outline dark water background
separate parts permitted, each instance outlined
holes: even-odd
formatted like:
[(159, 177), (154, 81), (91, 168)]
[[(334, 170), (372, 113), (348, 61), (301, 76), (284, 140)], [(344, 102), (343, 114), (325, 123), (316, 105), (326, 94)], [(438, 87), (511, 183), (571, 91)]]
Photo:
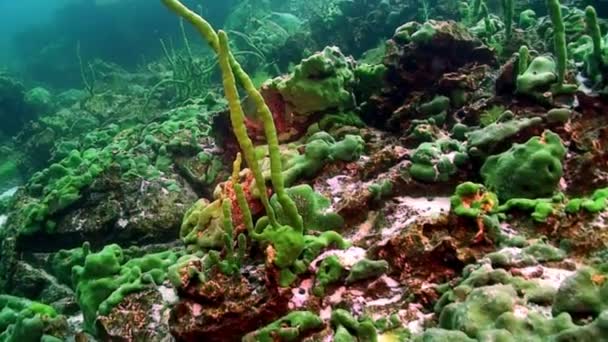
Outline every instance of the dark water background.
[[(179, 34), (178, 20), (157, 0), (22, 0), (16, 1), (0, 0), (0, 70), (8, 68), (12, 72), (19, 72), (22, 78), (58, 87), (70, 87), (79, 83), (79, 75), (74, 73), (74, 66), (77, 62), (76, 47), (80, 43), (82, 57), (85, 61), (98, 58), (106, 62), (116, 63), (125, 68), (132, 69), (150, 59), (158, 57), (161, 52), (159, 38), (171, 40)], [(221, 26), (234, 0), (221, 1), (204, 1), (204, 15), (213, 25)], [(182, 2), (192, 8), (197, 8), (202, 1), (187, 0)]]

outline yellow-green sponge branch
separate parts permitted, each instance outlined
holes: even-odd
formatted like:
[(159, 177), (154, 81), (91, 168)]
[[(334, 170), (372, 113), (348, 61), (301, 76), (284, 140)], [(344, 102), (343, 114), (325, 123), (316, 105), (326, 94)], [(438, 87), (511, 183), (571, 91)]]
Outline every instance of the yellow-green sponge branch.
[[(242, 68), (234, 68), (232, 70), (251, 99), (255, 104), (259, 118), (262, 120), (269, 151), (271, 174), (271, 181), (280, 203), (290, 219), (294, 229), (301, 232), (303, 231), (303, 221), (297, 210), (296, 206), (285, 190), (279, 142), (272, 114), (261, 94), (257, 90), (250, 77), (244, 72)], [(226, 33), (220, 30), (219, 32), (220, 46), (221, 51), (224, 45), (228, 47)]]
[(245, 116), (242, 108), (240, 104), (240, 99), (236, 85), (235, 77), (230, 66), (229, 59), (229, 52), (226, 39), (224, 39), (224, 45), (220, 45), (218, 50), (219, 58), (219, 64), (222, 71), (222, 77), (225, 95), (229, 105), (230, 117), (235, 136), (242, 150), (245, 159), (254, 176), (261, 200), (269, 218), (271, 225), (278, 226), (273, 209), (270, 207), (264, 178), (258, 162), (255, 157), (255, 149), (253, 143), (248, 135), (245, 123)]
[(161, 0), (165, 6), (179, 16), (183, 18), (192, 24), (200, 34), (208, 43), (213, 50), (217, 53), (219, 52), (219, 42), (218, 37), (215, 31), (211, 25), (205, 20), (197, 14), (185, 6), (178, 0)]
[(252, 238), (259, 239), (259, 234), (255, 233), (252, 215), (249, 207), (241, 184), (234, 184), (234, 189), (236, 194), (237, 202), (242, 213), (243, 221), (248, 232)]
[[(227, 46), (227, 39), (224, 33), (217, 34), (209, 23), (197, 14), (186, 7), (178, 0), (161, 0), (169, 9), (192, 24), (202, 36), (216, 52), (219, 56), (221, 53), (221, 46), (220, 35), (224, 35), (226, 43), (226, 48), (224, 52), (225, 64), (223, 68), (223, 72), (229, 71), (232, 75), (235, 93), (237, 101), (239, 101), (235, 78), (236, 77), (256, 106), (258, 114), (263, 123), (265, 133), (269, 150), (271, 165), (271, 180), (275, 191), (281, 204), (291, 219), (295, 229), (299, 231), (303, 231), (303, 225), (301, 216), (299, 215), (295, 204), (286, 193), (283, 181), (281, 159), (278, 139), (272, 115), (262, 96), (255, 87), (251, 79), (231, 53)], [(276, 222), (270, 207), (266, 205), (267, 201), (263, 200), (265, 208), (269, 216), (270, 222), (273, 226)], [(250, 158), (254, 155), (247, 157), (247, 152), (243, 150), (247, 163), (252, 167)], [(240, 102), (232, 103), (230, 108), (240, 106)], [(257, 184), (262, 183), (255, 174)], [(233, 128), (236, 136), (236, 127)], [(244, 113), (241, 108), (240, 114)], [(265, 193), (260, 195), (265, 197)], [(257, 189), (260, 190), (259, 184)]]

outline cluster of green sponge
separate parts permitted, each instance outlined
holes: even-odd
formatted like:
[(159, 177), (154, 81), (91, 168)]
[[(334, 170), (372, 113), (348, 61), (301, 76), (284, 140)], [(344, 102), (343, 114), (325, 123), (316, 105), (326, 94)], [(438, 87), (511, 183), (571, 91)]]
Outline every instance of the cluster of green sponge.
[(40, 201), (31, 202), (22, 210), (25, 217), (24, 227), (20, 233), (27, 234), (34, 233), (44, 226), (47, 230), (52, 231), (54, 227), (54, 222), (46, 218), (65, 209), (78, 201), (81, 197), (80, 190), (91, 184), (96, 177), (100, 175), (109, 163), (109, 158), (100, 158), (100, 151), (93, 149), (81, 153), (77, 150), (73, 150), (68, 157), (58, 163), (52, 164), (49, 168), (35, 174), (31, 179), (28, 185), (28, 191), (32, 194), (42, 196)]
[(343, 281), (347, 284), (351, 284), (355, 282), (380, 276), (388, 271), (389, 266), (387, 261), (383, 260), (372, 260), (365, 258), (357, 262), (347, 271), (347, 267), (343, 266), (337, 255), (331, 255), (322, 260), (319, 265), (315, 277), (315, 285), (313, 289), (313, 293), (318, 296), (323, 296), (327, 286), (339, 283)]
[(355, 64), (353, 60), (344, 56), (337, 47), (327, 47), (322, 51), (303, 60), (301, 64), (295, 67), (294, 72), (286, 77), (280, 77), (269, 82), (267, 86), (277, 89), (287, 103), (290, 111), (298, 115), (308, 115), (329, 110), (347, 110), (354, 107), (353, 90), (357, 81), (354, 74)]
[(458, 172), (459, 168), (464, 166), (468, 161), (468, 155), (465, 147), (460, 141), (444, 138), (431, 142), (422, 143), (414, 152), (411, 158), (412, 163), (409, 169), (410, 176), (417, 180), (427, 182), (443, 182), (447, 181)]
[(248, 334), (243, 339), (244, 342), (270, 342), (278, 340), (283, 341), (296, 341), (310, 333), (316, 331), (321, 330), (323, 326), (323, 322), (321, 318), (315, 314), (309, 311), (293, 311), (276, 321), (266, 326)]
[[(66, 157), (32, 176), (27, 186), (29, 196), (21, 210), (22, 223), (21, 234), (32, 234), (43, 229), (52, 232), (55, 227), (54, 216), (81, 200), (83, 190), (88, 187), (106, 171), (111, 167), (120, 171), (120, 177), (126, 180), (144, 178), (149, 180), (160, 179), (163, 172), (169, 171), (173, 164), (172, 153), (194, 153), (200, 149), (202, 139), (208, 137), (209, 123), (199, 119), (199, 111), (195, 105), (174, 110), (166, 114), (166, 120), (161, 123), (153, 122), (146, 126), (140, 125), (120, 131), (116, 126), (89, 133), (82, 144), (68, 153)], [(207, 154), (200, 157), (197, 163), (208, 165), (208, 172), (202, 176), (205, 182), (212, 184), (220, 173), (221, 169), (216, 158)], [(179, 187), (174, 180), (164, 180), (167, 189), (178, 191)]]
[[(250, 237), (267, 245), (273, 250), (271, 263), (280, 269), (280, 286), (287, 286), (296, 279), (296, 275), (305, 271), (307, 266), (322, 250), (333, 243), (344, 249), (347, 244), (339, 234), (330, 230), (319, 235), (305, 235), (309, 231), (304, 221), (318, 224), (337, 222), (336, 218), (321, 217), (307, 212), (302, 217), (294, 197), (300, 196), (306, 204), (324, 206), (323, 202), (311, 195), (312, 189), (304, 188), (292, 190), (292, 197), (285, 187), (304, 173), (320, 167), (311, 152), (319, 153), (322, 161), (333, 159), (348, 160), (358, 158), (363, 146), (360, 138), (348, 135), (342, 142), (335, 142), (330, 135), (321, 133), (309, 142), (316, 144), (304, 156), (296, 157), (291, 164), (284, 167), (277, 134), (272, 115), (262, 96), (229, 49), (227, 34), (222, 31), (216, 32), (208, 22), (176, 0), (163, 0), (164, 4), (178, 15), (190, 22), (218, 55), (225, 94), (229, 104), (232, 127), (244, 157), (254, 177), (257, 194), (267, 213), (255, 225), (241, 183), (233, 182), (238, 204)], [(277, 85), (282, 89), (284, 98), (295, 108), (301, 108), (300, 115), (330, 108), (346, 109), (352, 101), (352, 94), (342, 90), (352, 75), (347, 61), (341, 61), (339, 50), (327, 49), (320, 55), (314, 56), (303, 64), (295, 73), (303, 83), (294, 88), (303, 93), (310, 92), (309, 98), (299, 93), (290, 95), (290, 87), (294, 85), (287, 79), (283, 85)], [(270, 178), (276, 198), (272, 205), (268, 197), (266, 182), (252, 141), (248, 134), (237, 88), (237, 80), (255, 104), (259, 118), (263, 124), (270, 162)], [(192, 220), (185, 226), (193, 227), (203, 218), (209, 218), (211, 213), (205, 215), (205, 208), (201, 206), (198, 220)], [(331, 74), (337, 65), (344, 67), (343, 73)], [(326, 80), (326, 90), (320, 91), (317, 87)], [(314, 77), (314, 82), (305, 82), (309, 77)], [(302, 99), (307, 99), (302, 103), (295, 102)], [(223, 220), (228, 216), (222, 213)]]
[(34, 341), (57, 342), (62, 341), (67, 327), (67, 322), (64, 317), (60, 316), (53, 308), (44, 304), (31, 301), (27, 299), (6, 295), (0, 295), (0, 341)]
[[(148, 287), (162, 284), (167, 279), (167, 271), (170, 266), (177, 262), (179, 255), (172, 251), (150, 254), (137, 258), (128, 259), (125, 255), (123, 249), (117, 245), (109, 245), (96, 253), (88, 253), (84, 258), (84, 263), (80, 265), (74, 265), (72, 269), (72, 282), (75, 289), (78, 302), (84, 316), (86, 330), (95, 333), (95, 321), (99, 315), (106, 315), (110, 313), (111, 309), (122, 301), (126, 295), (139, 291)], [(75, 258), (72, 262), (82, 261), (82, 255)], [(84, 254), (89, 250), (85, 246)], [(65, 257), (71, 253), (64, 253)]]
[[(445, 292), (435, 306), (435, 310), (439, 317), (439, 327), (427, 330), (414, 340), (419, 341), (452, 338), (459, 341), (495, 340), (515, 341), (519, 340), (560, 341), (582, 340), (589, 341), (601, 340), (608, 330), (606, 324), (608, 317), (604, 304), (605, 296), (600, 292), (603, 282), (593, 284), (593, 279), (604, 279), (600, 277), (594, 278), (598, 271), (582, 270), (566, 279), (558, 289), (537, 279), (528, 279), (511, 275), (508, 271), (484, 263), (465, 268), (462, 280), (459, 285)], [(579, 317), (586, 312), (594, 321), (585, 325), (578, 325), (573, 322), (573, 317)], [(553, 317), (547, 317), (542, 311), (542, 307), (553, 306)], [(560, 256), (556, 258), (550, 257), (546, 260), (560, 260)], [(547, 250), (550, 256), (552, 251)]]
[(303, 154), (297, 155), (287, 160), (283, 167), (282, 175), (287, 186), (293, 185), (298, 179), (314, 177), (327, 163), (334, 161), (344, 161), (349, 162), (358, 160), (363, 152), (364, 146), (364, 141), (359, 135), (346, 135), (342, 140), (338, 141), (329, 134), (323, 131), (320, 131), (307, 138)]

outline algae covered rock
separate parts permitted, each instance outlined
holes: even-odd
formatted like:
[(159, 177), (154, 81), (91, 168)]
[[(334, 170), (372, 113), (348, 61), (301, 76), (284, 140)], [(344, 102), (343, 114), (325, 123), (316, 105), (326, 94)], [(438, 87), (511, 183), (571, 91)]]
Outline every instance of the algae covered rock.
[(469, 338), (464, 332), (456, 330), (450, 330), (435, 328), (429, 328), (424, 333), (418, 336), (413, 340), (416, 342), (474, 342), (478, 339)]
[(25, 102), (29, 108), (34, 111), (41, 114), (47, 114), (52, 109), (53, 105), (53, 98), (51, 93), (46, 89), (41, 87), (37, 87), (32, 89), (25, 93)]
[(566, 151), (559, 136), (550, 131), (545, 131), (542, 137), (534, 137), (524, 144), (516, 144), (510, 149), (500, 154), (489, 157), (481, 168), (481, 174), (488, 189), (497, 193), (498, 197), (504, 201), (514, 198), (533, 198), (551, 196), (556, 189), (560, 179), (563, 174), (562, 161), (565, 156)]
[(58, 315), (56, 311), (50, 306), (23, 298), (6, 295), (0, 295), (0, 341), (47, 341), (51, 342), (64, 340), (67, 329), (67, 322), (65, 317)]
[[(574, 325), (572, 315), (553, 311), (553, 317), (545, 312), (559, 296), (555, 284), (548, 283), (543, 278), (541, 272), (523, 277), (512, 275), (504, 269), (495, 269), (487, 264), (475, 266), (471, 265), (465, 268), (463, 275), (464, 279), (459, 285), (444, 293), (434, 308), (439, 315), (439, 329), (429, 329), (417, 337), (416, 341), (424, 341), (423, 337), (430, 338), (431, 335), (442, 342), (448, 335), (456, 340), (468, 341), (468, 338), (481, 341), (565, 341), (579, 333), (581, 338), (575, 338), (576, 341), (593, 341), (600, 335), (606, 330), (602, 325), (605, 319), (601, 313), (593, 322), (588, 321), (583, 325)], [(539, 269), (545, 271), (537, 262), (560, 259), (563, 255), (554, 258), (550, 256), (553, 252), (544, 253), (548, 258), (543, 257), (527, 259), (534, 249), (547, 249), (546, 246), (540, 246), (526, 250), (515, 258), (516, 250), (509, 248), (496, 252), (511, 260), (503, 265), (510, 267), (514, 267), (536, 264)], [(550, 272), (569, 272), (562, 270), (554, 269)], [(491, 258), (496, 259), (497, 255)]]
[(270, 87), (277, 89), (287, 103), (290, 111), (298, 115), (308, 115), (329, 110), (347, 110), (354, 107), (353, 88), (356, 82), (354, 71), (355, 65), (353, 60), (344, 56), (338, 47), (327, 47), (322, 51), (304, 60), (295, 69), (293, 73), (285, 77), (272, 80)]
[(129, 260), (125, 255), (123, 249), (116, 245), (109, 245), (99, 252), (88, 254), (85, 259), (83, 265), (77, 265), (73, 267), (73, 279), (78, 302), (83, 312), (86, 329), (95, 333), (95, 321), (99, 315), (108, 315), (113, 307), (120, 303), (126, 295), (144, 290), (148, 287), (159, 285), (166, 279), (168, 267), (177, 262), (178, 256), (175, 252), (169, 251), (147, 255)]
[(606, 273), (590, 267), (584, 267), (566, 279), (562, 283), (557, 292), (552, 310), (554, 315), (560, 314), (565, 312), (577, 317), (583, 317), (590, 316), (595, 318), (600, 315), (603, 311), (608, 309), (608, 283), (606, 280)]
[(491, 328), (495, 323), (496, 319), (506, 312), (513, 311), (514, 306), (516, 305), (517, 293), (513, 286), (501, 284), (481, 287), (473, 290), (468, 295), (465, 301), (448, 305), (443, 309), (439, 318), (439, 323), (441, 328), (452, 330), (459, 330), (465, 332), (468, 336), (473, 337), (477, 336), (482, 331)]

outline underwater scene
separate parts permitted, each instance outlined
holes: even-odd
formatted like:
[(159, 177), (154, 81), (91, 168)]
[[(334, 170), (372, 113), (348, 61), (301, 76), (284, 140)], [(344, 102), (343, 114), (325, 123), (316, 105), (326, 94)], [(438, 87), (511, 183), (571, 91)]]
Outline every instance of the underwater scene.
[(481, 342), (608, 341), (608, 1), (565, 0), (0, 0), (0, 342), (114, 341), (291, 342)]

